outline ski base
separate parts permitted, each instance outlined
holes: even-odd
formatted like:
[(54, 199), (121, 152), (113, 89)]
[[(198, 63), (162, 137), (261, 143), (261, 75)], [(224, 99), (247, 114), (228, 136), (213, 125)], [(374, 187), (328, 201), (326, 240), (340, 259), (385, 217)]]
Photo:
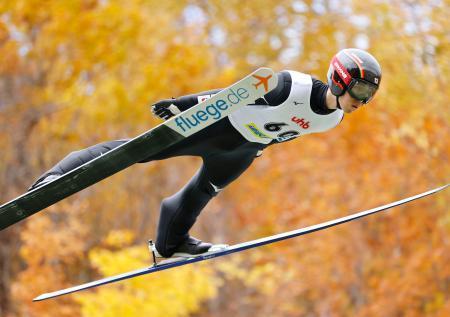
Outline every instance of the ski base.
[(303, 235), (355, 220), (373, 214), (416, 200), (441, 191), (447, 188), (450, 184), (448, 184), (414, 196), (413, 196), (371, 209), (363, 211), (347, 216), (307, 227), (263, 238), (243, 243), (230, 246), (222, 250), (200, 255), (196, 257), (171, 261), (163, 261), (157, 264), (154, 256), (153, 259), (154, 261), (153, 266), (102, 279), (88, 283), (49, 293), (38, 296), (32, 301), (40, 301), (84, 290), (119, 281), (176, 267), (190, 264), (211, 259), (254, 248)]

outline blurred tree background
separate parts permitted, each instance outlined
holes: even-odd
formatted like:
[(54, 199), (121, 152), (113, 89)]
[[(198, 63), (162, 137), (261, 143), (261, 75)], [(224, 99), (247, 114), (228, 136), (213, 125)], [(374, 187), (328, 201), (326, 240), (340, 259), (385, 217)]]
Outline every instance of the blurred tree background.
[[(379, 59), (384, 72), (380, 92), (371, 104), (346, 118), (338, 128), (327, 133), (308, 136), (267, 149), (251, 168), (207, 206), (192, 233), (205, 240), (232, 244), (306, 226), (413, 195), (448, 182), (450, 146), (449, 129), (450, 35), (450, 0), (391, 1), (311, 0), (222, 1), (86, 0), (0, 0), (0, 182), (2, 203), (22, 193), (39, 175), (70, 152), (102, 141), (135, 136), (160, 123), (151, 116), (148, 105), (160, 99), (228, 85), (260, 66), (303, 71), (325, 81), (329, 61), (336, 51), (349, 46), (368, 50)], [(140, 278), (36, 304), (30, 300), (39, 294), (148, 265), (150, 261), (144, 242), (155, 235), (160, 201), (180, 188), (201, 164), (198, 158), (188, 157), (134, 166), (0, 233), (0, 316), (352, 316), (450, 316), (450, 235), (449, 190), (382, 214), (300, 238), (232, 256)]]

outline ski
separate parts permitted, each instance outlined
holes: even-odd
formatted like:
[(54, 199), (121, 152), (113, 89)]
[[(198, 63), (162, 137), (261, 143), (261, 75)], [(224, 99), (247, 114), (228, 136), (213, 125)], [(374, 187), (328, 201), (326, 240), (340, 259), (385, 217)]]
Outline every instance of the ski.
[(270, 68), (260, 68), (244, 78), (208, 99), (181, 113), (114, 149), (44, 185), (28, 192), (0, 206), (0, 231), (61, 200), (114, 174), (152, 155), (156, 154), (217, 121), (226, 117), (231, 113), (263, 96), (277, 86), (277, 77)]
[(197, 257), (178, 260), (167, 261), (157, 264), (153, 256), (154, 265), (150, 267), (141, 269), (102, 279), (66, 289), (40, 295), (32, 301), (40, 301), (84, 290), (119, 281), (176, 267), (207, 260), (258, 247), (299, 236), (308, 234), (341, 224), (376, 213), (431, 195), (447, 188), (450, 184), (449, 184), (400, 200), (381, 206), (371, 209), (359, 212), (329, 221), (299, 229), (275, 235), (254, 240), (230, 246), (222, 250), (203, 254)]

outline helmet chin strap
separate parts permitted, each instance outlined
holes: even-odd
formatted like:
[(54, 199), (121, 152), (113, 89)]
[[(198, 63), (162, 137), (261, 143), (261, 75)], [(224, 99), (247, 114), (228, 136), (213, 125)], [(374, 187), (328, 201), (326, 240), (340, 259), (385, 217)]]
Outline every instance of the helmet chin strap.
[(339, 98), (338, 100), (339, 96), (336, 96), (336, 104), (337, 108), (342, 110), (341, 105), (340, 107)]

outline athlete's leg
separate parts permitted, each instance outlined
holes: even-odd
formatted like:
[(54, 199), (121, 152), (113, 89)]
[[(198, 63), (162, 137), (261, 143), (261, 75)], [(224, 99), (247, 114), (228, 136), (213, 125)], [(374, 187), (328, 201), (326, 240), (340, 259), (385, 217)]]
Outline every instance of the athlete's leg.
[(53, 167), (38, 178), (35, 182), (29, 189), (32, 189), (42, 184), (42, 181), (46, 179), (49, 175), (59, 176), (64, 174), (88, 162), (101, 155), (106, 153), (111, 150), (128, 141), (130, 139), (124, 139), (118, 140), (105, 142), (77, 151), (72, 152), (59, 162)]
[(156, 246), (159, 253), (165, 257), (170, 257), (173, 253), (178, 245), (187, 239), (189, 230), (195, 222), (198, 214), (205, 206), (216, 194), (209, 182), (205, 167), (203, 165), (194, 176), (181, 190), (172, 196), (164, 199), (161, 204), (161, 210), (158, 228)]
[(178, 249), (176, 248), (189, 238), (189, 230), (194, 224), (199, 214), (209, 201), (222, 189), (241, 175), (251, 164), (256, 156), (257, 152), (265, 146), (252, 143), (248, 143), (232, 152), (205, 158), (204, 163), (200, 169), (192, 179), (176, 194), (163, 200), (161, 207), (161, 211), (158, 228), (156, 246), (159, 253), (165, 257), (169, 257)]
[[(220, 152), (231, 150), (240, 145), (247, 142), (231, 125), (228, 120), (221, 120), (214, 124), (167, 148), (159, 153), (153, 155), (141, 161), (140, 163), (149, 162), (155, 160), (160, 160), (172, 157), (188, 155), (193, 156), (204, 156), (206, 152), (209, 155)], [(31, 187), (32, 189), (43, 184), (48, 176), (53, 175), (57, 177), (68, 172), (93, 159), (105, 153), (130, 140), (131, 139), (123, 139), (114, 141), (104, 142), (79, 151), (72, 152), (52, 168), (39, 177)]]

